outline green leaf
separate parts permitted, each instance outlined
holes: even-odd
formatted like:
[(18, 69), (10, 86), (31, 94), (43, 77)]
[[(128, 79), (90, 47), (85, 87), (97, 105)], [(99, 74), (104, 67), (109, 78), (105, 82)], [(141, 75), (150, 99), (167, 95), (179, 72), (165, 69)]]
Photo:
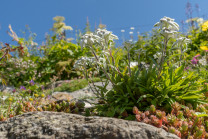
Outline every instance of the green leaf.
[(90, 112), (88, 108), (85, 110), (85, 115), (83, 115), (87, 117), (90, 116)]
[(126, 120), (135, 120), (135, 115), (129, 115), (129, 116), (124, 119)]
[(151, 101), (152, 102), (150, 103), (156, 107), (157, 106), (156, 103), (156, 99), (155, 99)]
[(138, 103), (144, 98), (146, 98), (146, 95), (141, 95), (143, 96), (140, 96), (136, 103)]
[(184, 63), (183, 65), (179, 67), (175, 70), (175, 74), (177, 75), (181, 75), (182, 71), (183, 72), (185, 65)]
[(152, 57), (148, 56), (154, 63), (157, 68), (158, 68), (158, 64), (157, 63)]
[(198, 117), (208, 117), (208, 114), (207, 116), (206, 112), (201, 112), (203, 113), (197, 112), (195, 112), (195, 115)]
[(136, 101), (129, 87), (127, 86), (129, 85), (126, 85), (128, 92), (130, 96), (133, 100), (135, 103)]

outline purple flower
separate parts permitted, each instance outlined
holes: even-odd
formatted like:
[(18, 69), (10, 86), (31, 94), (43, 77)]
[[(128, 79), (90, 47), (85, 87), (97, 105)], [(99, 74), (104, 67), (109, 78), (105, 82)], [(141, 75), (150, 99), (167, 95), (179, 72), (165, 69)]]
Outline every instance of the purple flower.
[(22, 90), (22, 91), (27, 89), (23, 86), (20, 86), (20, 90)]
[(32, 85), (34, 85), (35, 84), (33, 80), (32, 79), (29, 83)]
[(15, 93), (17, 91), (15, 89), (11, 92)]
[(50, 99), (50, 95), (48, 95), (47, 98)]
[(191, 59), (192, 64), (197, 64), (198, 60), (194, 57), (192, 61)]
[(42, 90), (44, 90), (44, 86), (43, 85), (41, 86)]

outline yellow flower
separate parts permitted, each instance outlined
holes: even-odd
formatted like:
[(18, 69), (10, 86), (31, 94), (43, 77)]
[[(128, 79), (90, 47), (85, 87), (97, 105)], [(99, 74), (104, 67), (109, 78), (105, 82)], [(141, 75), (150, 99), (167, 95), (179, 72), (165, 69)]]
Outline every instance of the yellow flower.
[(208, 21), (206, 22), (202, 25), (202, 31), (207, 31), (208, 27)]
[(7, 100), (11, 101), (14, 99), (10, 98)]
[(41, 94), (41, 97), (44, 98), (46, 96), (43, 94)]
[(34, 94), (35, 98), (36, 97), (40, 96), (38, 94)]
[(31, 98), (28, 99), (31, 101), (33, 101), (33, 99)]
[(208, 47), (206, 46), (201, 46), (200, 48), (203, 50), (208, 50)]

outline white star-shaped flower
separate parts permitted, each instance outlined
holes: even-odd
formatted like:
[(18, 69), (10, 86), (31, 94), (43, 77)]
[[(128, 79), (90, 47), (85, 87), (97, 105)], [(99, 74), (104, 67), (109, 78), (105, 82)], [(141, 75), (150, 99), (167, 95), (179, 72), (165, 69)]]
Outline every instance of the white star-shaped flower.
[(173, 21), (175, 20), (168, 17), (162, 17), (164, 18), (160, 19), (160, 21), (155, 24), (154, 27), (160, 27), (160, 29), (164, 28), (164, 27), (168, 28), (172, 30), (176, 30), (179, 31), (179, 25), (175, 22)]

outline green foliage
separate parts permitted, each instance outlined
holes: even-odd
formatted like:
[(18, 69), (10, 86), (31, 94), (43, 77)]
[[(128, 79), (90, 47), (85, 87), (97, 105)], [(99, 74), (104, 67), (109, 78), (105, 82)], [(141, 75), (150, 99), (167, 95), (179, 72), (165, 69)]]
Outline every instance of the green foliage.
[[(54, 91), (62, 92), (67, 91), (67, 92), (71, 92), (82, 89), (83, 88), (87, 87), (88, 83), (89, 82), (85, 79), (80, 79), (72, 81), (69, 83), (66, 82), (61, 84), (63, 85), (60, 86), (55, 88)], [(100, 78), (92, 78), (93, 81), (93, 82), (97, 82), (101, 81)], [(48, 89), (47, 94), (50, 94), (51, 92), (51, 90), (49, 90)], [(91, 83), (92, 81), (88, 81)]]
[[(193, 29), (190, 31), (190, 35), (188, 35), (188, 38), (192, 40), (192, 43), (189, 44), (189, 47), (191, 48), (191, 52), (192, 51), (200, 52), (200, 46), (207, 46), (208, 42), (207, 39), (208, 35), (207, 31), (201, 31), (200, 27), (199, 29)], [(190, 51), (189, 52), (190, 54)]]
[(24, 84), (26, 80), (27, 81), (28, 81), (34, 78), (36, 74), (35, 69), (36, 71), (36, 64), (31, 60), (26, 60), (15, 58), (11, 58), (11, 59), (2, 64), (1, 68), (0, 66), (0, 71), (3, 78), (4, 79), (5, 79), (7, 83), (14, 85), (15, 87), (19, 87), (19, 86)]
[(50, 48), (52, 49), (48, 49), (47, 56), (40, 60), (38, 66), (37, 64), (37, 69), (38, 73), (40, 73), (42, 77), (38, 78), (38, 81), (43, 82), (49, 82), (51, 77), (54, 75), (57, 75), (61, 80), (68, 79), (69, 79), (80, 76), (80, 72), (74, 71), (72, 70), (74, 62), (79, 57), (83, 56), (86, 51), (86, 50), (81, 51), (81, 47), (71, 43), (69, 43), (63, 40), (60, 41), (55, 44), (55, 45)]
[(174, 70), (174, 67), (170, 65), (169, 67), (166, 66), (161, 73), (161, 78), (158, 79), (156, 67), (152, 68), (152, 63), (147, 71), (145, 68), (141, 71), (138, 69), (136, 69), (131, 72), (131, 76), (130, 77), (124, 69), (122, 76), (116, 72), (115, 76), (111, 76), (111, 80), (115, 86), (110, 90), (106, 91), (105, 87), (99, 87), (102, 92), (101, 98), (105, 99), (107, 103), (104, 108), (106, 107), (105, 111), (108, 111), (108, 116), (114, 117), (115, 112), (114, 108), (119, 108), (131, 113), (131, 109), (133, 105), (138, 107), (141, 110), (148, 110), (151, 104), (157, 106), (155, 107), (165, 108), (165, 110), (170, 111), (171, 109), (171, 104), (176, 101), (182, 104), (190, 103), (194, 106), (201, 103), (207, 103), (207, 101), (203, 100), (204, 96), (203, 94), (208, 90), (204, 89), (200, 89), (205, 80), (200, 80), (198, 75), (194, 72), (188, 73), (184, 70), (184, 64), (180, 67)]

